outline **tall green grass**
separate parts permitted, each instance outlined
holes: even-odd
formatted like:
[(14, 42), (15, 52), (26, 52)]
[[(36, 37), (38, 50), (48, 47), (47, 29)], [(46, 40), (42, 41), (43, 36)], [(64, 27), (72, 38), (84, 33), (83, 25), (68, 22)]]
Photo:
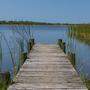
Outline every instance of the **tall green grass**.
[[(0, 64), (2, 61), (2, 56), (6, 53), (2, 53), (2, 45), (3, 47), (2, 42), (4, 41), (6, 45), (5, 45), (7, 48), (9, 52), (8, 53), (10, 56), (12, 63), (13, 67), (13, 71), (14, 77), (16, 75), (20, 67), (22, 62), (21, 61), (22, 58), (23, 60), (22, 56), (23, 52), (25, 55), (28, 51), (28, 44), (30, 40), (32, 37), (31, 30), (30, 29), (30, 25), (14, 25), (10, 27), (12, 28), (11, 29), (12, 35), (10, 39), (10, 40), (8, 40), (5, 34), (1, 32), (0, 33)], [(2, 80), (2, 76), (0, 74), (0, 90), (6, 90), (6, 89), (8, 85), (6, 85), (6, 83)], [(18, 58), (19, 63), (18, 68), (15, 61), (15, 59), (17, 59), (16, 55), (18, 51), (18, 53), (19, 53)], [(15, 49), (15, 48), (18, 50), (16, 52)], [(17, 47), (19, 48), (17, 48), (15, 47), (18, 46)], [(8, 42), (10, 41), (11, 43)], [(0, 70), (1, 72), (1, 67)], [(13, 45), (10, 45), (11, 44)]]
[[(68, 34), (70, 38), (74, 38), (80, 41), (81, 42), (85, 43), (86, 44), (90, 45), (90, 25), (88, 24), (78, 24), (76, 25), (69, 25), (69, 34)], [(84, 76), (84, 75), (81, 71), (81, 75), (80, 75), (84, 83), (85, 83), (89, 90), (90, 90), (90, 80), (86, 78), (88, 77)], [(83, 65), (82, 63), (79, 69), (79, 71), (82, 69)]]
[(85, 43), (90, 45), (90, 25), (70, 25), (69, 30), (70, 28), (70, 33), (68, 34), (72, 37), (74, 37), (78, 40)]

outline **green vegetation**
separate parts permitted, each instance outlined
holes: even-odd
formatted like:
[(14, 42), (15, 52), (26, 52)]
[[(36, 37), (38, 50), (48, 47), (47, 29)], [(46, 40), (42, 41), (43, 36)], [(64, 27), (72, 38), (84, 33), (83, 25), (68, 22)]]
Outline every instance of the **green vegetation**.
[(0, 21), (0, 24), (3, 25), (69, 25), (66, 23), (53, 23), (43, 22), (39, 22), (27, 21)]
[(73, 37), (74, 37), (78, 40), (85, 43), (90, 45), (90, 24), (78, 24), (76, 25), (70, 25), (69, 30), (70, 28), (70, 36)]
[[(89, 45), (90, 45), (90, 24), (77, 24), (75, 25), (74, 23), (73, 25), (69, 25), (69, 35), (71, 38), (75, 38), (81, 42), (85, 43)], [(89, 90), (90, 90), (90, 80), (88, 80), (85, 76), (84, 77), (82, 73), (81, 77), (84, 83), (85, 83)], [(83, 65), (82, 64), (82, 66), (83, 66)]]
[[(69, 36), (72, 38), (76, 38), (76, 39), (89, 45), (90, 45), (90, 24), (69, 24), (71, 25), (67, 24), (53, 23), (45, 23), (37, 22), (21, 21), (0, 21), (1, 26), (2, 25), (6, 24), (7, 25), (12, 25), (12, 30), (14, 38), (12, 44), (15, 40), (15, 44), (12, 45), (14, 45), (13, 48), (15, 45), (19, 47), (18, 50), (18, 51), (14, 53), (13, 51), (11, 46), (10, 46), (8, 41), (5, 35), (1, 33), (0, 34), (1, 35), (0, 38), (0, 61), (1, 59), (0, 63), (2, 60), (2, 53), (1, 36), (5, 42), (6, 43), (9, 50), (9, 51), (11, 58), (13, 66), (14, 72), (15, 76), (16, 75), (21, 65), (22, 63), (23, 65), (22, 61), (23, 63), (27, 57), (27, 53), (30, 51), (26, 51), (23, 49), (31, 50), (32, 47), (34, 43), (32, 34), (31, 33), (30, 29), (30, 25), (67, 25), (69, 28)], [(17, 69), (16, 65), (15, 60), (16, 59), (14, 54), (18, 53), (17, 52), (19, 52), (19, 63), (20, 65), (18, 66), (18, 70)], [(0, 82), (0, 90), (5, 90), (7, 86), (1, 79)], [(83, 81), (85, 82), (87, 87), (90, 89), (90, 80), (88, 80), (84, 77)]]
[[(2, 62), (2, 48), (1, 41), (2, 37), (0, 32), (0, 66)], [(0, 70), (1, 72), (1, 67)]]
[(10, 74), (11, 73), (8, 72), (0, 74), (0, 90), (7, 90), (7, 88), (11, 82)]
[(90, 80), (87, 80), (86, 78), (85, 82), (88, 89), (89, 90), (90, 90)]
[[(5, 48), (2, 46), (2, 42), (4, 42), (6, 45), (6, 49), (8, 49), (8, 57), (10, 57), (10, 59), (12, 62), (13, 68), (12, 66), (13, 72), (12, 70), (13, 75), (13, 79), (14, 77), (17, 73), (21, 66), (23, 64), (27, 57), (27, 53), (31, 51), (30, 50), (32, 47), (34, 43), (34, 40), (31, 33), (30, 29), (30, 25), (13, 25), (11, 26), (12, 30), (10, 30), (10, 34), (11, 32), (12, 34), (11, 36), (7, 38), (6, 34), (2, 32), (0, 32), (0, 64), (2, 60), (2, 56), (6, 54), (5, 53), (4, 50), (2, 54), (2, 48)], [(4, 74), (4, 75), (2, 75), (1, 68), (0, 69), (0, 90), (6, 90), (8, 86), (10, 83), (6, 83), (9, 82), (10, 77), (6, 77), (9, 75)], [(8, 68), (7, 71), (8, 72), (9, 72)], [(31, 45), (28, 44), (32, 43), (31, 44)], [(5, 77), (3, 77), (3, 76), (5, 75)]]

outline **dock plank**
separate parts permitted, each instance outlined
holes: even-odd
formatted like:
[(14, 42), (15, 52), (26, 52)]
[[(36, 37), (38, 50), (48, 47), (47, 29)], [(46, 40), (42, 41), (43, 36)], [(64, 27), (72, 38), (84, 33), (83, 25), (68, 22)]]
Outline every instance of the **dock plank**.
[(88, 90), (84, 84), (83, 83), (78, 74), (71, 64), (67, 57), (59, 47), (58, 45), (54, 45), (40, 44), (36, 44), (33, 48), (33, 49), (29, 55), (29, 59), (27, 59), (18, 73), (14, 80), (15, 83), (9, 86), (8, 90)]

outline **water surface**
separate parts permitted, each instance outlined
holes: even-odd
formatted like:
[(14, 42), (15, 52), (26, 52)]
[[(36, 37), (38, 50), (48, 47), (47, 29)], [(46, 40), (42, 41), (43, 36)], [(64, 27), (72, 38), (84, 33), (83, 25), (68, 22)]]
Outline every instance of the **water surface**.
[[(37, 43), (52, 44), (57, 44), (57, 40), (59, 39), (63, 39), (64, 42), (66, 42), (67, 48), (66, 50), (71, 52), (74, 52), (76, 55), (76, 64), (75, 66), (78, 72), (82, 75), (90, 79), (90, 68), (89, 70), (90, 66), (90, 46), (89, 44), (82, 41), (83, 40), (79, 40), (79, 38), (75, 37), (71, 37), (69, 33), (70, 33), (70, 29), (69, 31), (68, 27), (64, 26), (49, 26), (47, 25), (43, 26), (45, 25), (37, 26), (29, 26), (31, 27), (26, 26), (22, 27), (24, 26), (9, 26), (4, 25), (0, 26), (0, 33), (1, 31), (0, 38), (0, 54), (1, 52), (0, 57), (0, 71), (3, 72), (9, 71), (11, 74), (13, 78), (13, 75), (16, 69), (16, 71), (17, 71), (21, 61), (19, 60), (21, 59), (20, 56), (22, 52), (28, 52), (27, 48), (28, 46), (27, 44), (29, 40), (31, 37), (35, 38), (35, 42)], [(14, 60), (12, 60), (10, 52), (11, 51), (13, 59)], [(15, 68), (12, 67), (16, 66), (15, 67)]]

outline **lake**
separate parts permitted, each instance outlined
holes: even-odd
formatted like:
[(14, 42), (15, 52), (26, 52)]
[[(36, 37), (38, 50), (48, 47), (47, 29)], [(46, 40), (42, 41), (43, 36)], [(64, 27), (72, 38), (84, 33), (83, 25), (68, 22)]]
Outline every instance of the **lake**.
[[(9, 71), (11, 74), (11, 78), (13, 78), (14, 74), (19, 70), (21, 63), (21, 53), (24, 52), (28, 52), (28, 43), (30, 38), (34, 38), (35, 39), (35, 43), (52, 44), (57, 44), (57, 40), (59, 39), (63, 39), (64, 42), (66, 42), (66, 53), (71, 52), (75, 53), (76, 63), (75, 67), (78, 73), (82, 76), (88, 79), (90, 79), (90, 48), (90, 44), (86, 43), (87, 39), (84, 39), (84, 36), (82, 39), (78, 38), (78, 36), (77, 34), (73, 34), (72, 30), (66, 26), (55, 26), (45, 25), (29, 26), (15, 26), (1, 25), (0, 28), (0, 72), (5, 72)], [(78, 34), (78, 31), (77, 32)], [(89, 34), (90, 36), (90, 33)]]

